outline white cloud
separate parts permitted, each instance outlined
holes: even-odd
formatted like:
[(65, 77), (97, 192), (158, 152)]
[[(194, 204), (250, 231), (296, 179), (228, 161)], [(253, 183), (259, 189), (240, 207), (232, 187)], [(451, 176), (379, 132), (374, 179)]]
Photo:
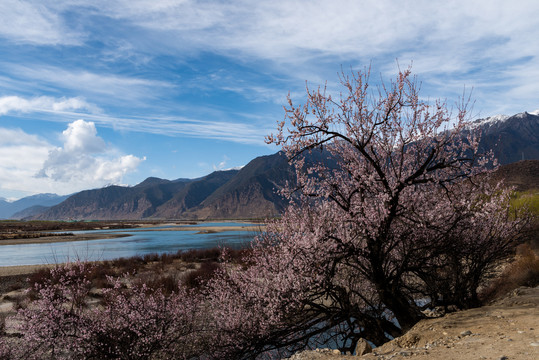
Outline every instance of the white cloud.
[[(64, 138), (68, 139), (66, 147), (76, 146), (80, 141), (100, 139), (88, 131), (95, 131), (95, 125), (87, 129), (81, 129), (84, 125), (97, 123), (101, 125), (124, 131), (132, 131), (172, 136), (183, 136), (224, 140), (241, 143), (258, 144), (263, 144), (265, 135), (274, 129), (270, 127), (264, 128), (259, 125), (239, 122), (228, 122), (196, 119), (178, 116), (154, 116), (150, 118), (138, 117), (116, 117), (106, 114), (98, 107), (85, 101), (81, 98), (54, 98), (45, 96), (27, 99), (17, 96), (5, 96), (0, 98), (0, 116), (18, 112), (25, 113), (34, 113), (33, 119), (37, 120), (43, 118), (36, 113), (53, 113), (54, 116), (46, 116), (42, 120), (60, 122), (73, 121), (63, 133)], [(228, 114), (219, 111), (213, 112), (209, 109), (204, 109), (210, 113), (206, 117), (221, 118)], [(93, 121), (93, 123), (81, 122), (81, 115)], [(103, 148), (103, 143), (94, 144), (94, 148)], [(252, 116), (252, 114), (235, 114), (241, 117)], [(250, 119), (251, 122), (262, 121), (259, 119)], [(81, 113), (80, 110), (86, 110), (90, 113)], [(269, 125), (274, 126), (273, 121)], [(87, 139), (81, 137), (86, 135)]]
[(70, 45), (79, 44), (82, 35), (65, 26), (60, 15), (53, 10), (49, 8), (41, 1), (7, 0), (2, 0), (0, 3), (0, 37), (4, 37), (12, 40), (16, 42), (43, 45), (59, 45), (57, 44)]
[[(221, 140), (245, 144), (264, 145), (264, 137), (275, 129), (275, 122), (273, 117), (266, 117), (262, 119), (253, 117), (250, 123), (242, 123), (238, 121), (227, 121), (203, 120), (179, 116), (123, 117), (116, 117), (105, 114), (85, 114), (84, 117), (102, 125), (114, 128), (116, 130), (127, 131), (131, 131), (169, 136), (182, 136), (192, 138), (199, 138)], [(209, 117), (216, 118), (234, 115), (249, 118), (245, 115), (218, 112)], [(81, 114), (64, 114), (71, 117), (80, 115)]]
[(79, 152), (84, 154), (91, 153), (96, 153), (104, 151), (105, 147), (105, 143), (102, 138), (98, 137), (96, 128), (94, 122), (86, 122), (80, 119), (74, 122), (69, 124), (67, 129), (63, 131), (64, 145), (64, 151), (71, 152)]
[[(505, 100), (500, 93), (507, 89), (515, 94), (515, 107), (524, 106), (526, 101), (518, 98), (516, 94), (536, 90), (532, 77), (525, 74), (535, 72), (539, 50), (539, 28), (536, 17), (539, 12), (539, 2), (532, 0), (509, 2), (502, 0), (458, 0), (442, 3), (429, 0), (333, 0), (277, 0), (269, 2), (246, 0), (227, 2), (215, 0), (94, 0), (21, 1), (5, 0), (0, 8), (0, 35), (14, 40), (48, 44), (67, 43), (72, 33), (78, 39), (97, 40), (105, 45), (95, 57), (113, 62), (118, 58), (131, 59), (136, 64), (145, 64), (164, 55), (182, 64), (187, 58), (204, 60), (205, 54), (223, 55), (240, 64), (280, 78), (308, 80), (317, 83), (333, 79), (341, 64), (346, 70), (351, 61), (364, 65), (370, 61), (381, 70), (395, 71), (395, 57), (405, 64), (414, 59), (414, 70), (426, 84), (438, 81), (445, 85), (445, 76), (450, 76), (459, 93), (465, 83), (468, 88), (486, 85), (485, 93), (475, 92), (486, 98), (492, 95), (497, 76), (503, 76), (503, 89), (496, 87), (497, 97), (491, 102), (484, 100), (485, 107)], [(151, 101), (163, 95), (177, 79), (164, 81), (136, 78), (123, 75), (100, 74), (87, 70), (68, 70), (53, 66), (5, 64), (14, 76), (46, 86), (52, 85), (74, 90), (79, 94), (100, 95), (100, 105), (109, 99), (134, 101), (135, 106), (152, 106)], [(292, 82), (283, 90), (262, 80), (251, 84), (240, 83), (218, 84), (222, 90), (233, 91), (252, 101), (281, 103)], [(205, 82), (211, 90), (217, 83), (206, 78)], [(186, 83), (178, 81), (177, 91), (187, 88)], [(175, 131), (181, 132), (180, 127), (174, 126)], [(22, 25), (13, 22), (19, 18)], [(446, 92), (439, 96), (453, 95)], [(200, 57), (191, 57), (199, 52)]]
[(0, 98), (0, 115), (5, 115), (11, 112), (34, 112), (38, 111), (45, 112), (60, 112), (76, 110), (87, 110), (93, 112), (100, 112), (99, 108), (96, 106), (88, 103), (83, 99), (78, 97), (70, 98), (61, 98), (57, 99), (52, 97), (44, 96), (27, 99), (19, 96), (5, 96)]
[[(506, 78), (503, 83), (510, 89), (535, 88), (530, 77), (522, 82), (522, 74), (535, 71), (539, 50), (537, 18), (539, 2), (532, 0), (509, 2), (502, 0), (458, 0), (442, 3), (429, 0), (368, 0), (364, 1), (348, 0), (323, 1), (319, 0), (273, 1), (269, 2), (244, 0), (230, 2), (183, 0), (156, 1), (148, 0), (121, 0), (113, 2), (100, 0), (94, 3), (96, 11), (122, 23), (127, 23), (138, 29), (137, 39), (130, 39), (131, 44), (141, 44), (140, 36), (147, 39), (138, 50), (149, 53), (162, 52), (180, 57), (190, 56), (197, 52), (209, 52), (227, 56), (244, 64), (255, 63), (292, 78), (322, 83), (326, 79), (333, 79), (340, 64), (347, 68), (351, 61), (364, 65), (372, 60), (378, 71), (390, 69), (392, 75), (395, 70), (395, 57), (405, 64), (414, 59), (414, 70), (425, 83), (449, 76), (462, 87), (465, 83), (468, 88), (487, 82), (495, 82), (500, 70)], [(242, 94), (250, 100), (279, 101), (279, 97), (263, 85), (244, 91), (233, 84), (226, 89)], [(526, 102), (517, 98), (516, 107), (523, 106)], [(493, 103), (486, 101), (479, 107), (489, 107)], [(502, 102), (504, 97), (498, 96), (496, 101)], [(455, 95), (445, 92), (442, 97)]]
[(32, 174), (32, 169), (38, 168), (46, 160), (48, 151), (53, 148), (49, 143), (35, 135), (28, 134), (19, 129), (10, 129), (0, 128), (0, 166), (2, 170), (2, 184), (10, 178), (6, 172), (10, 170)]
[(19, 129), (10, 129), (0, 128), (0, 186), (3, 191), (14, 191), (30, 193), (44, 193), (49, 192), (61, 194), (67, 194), (86, 189), (100, 187), (110, 184), (120, 184), (124, 175), (135, 170), (144, 159), (131, 155), (123, 155), (111, 146), (107, 145), (98, 135), (94, 123), (78, 120), (68, 125), (67, 129), (62, 134), (63, 146), (56, 147), (35, 135), (28, 134)]
[(212, 166), (214, 171), (224, 170), (227, 163), (228, 160), (230, 160), (229, 156), (223, 155), (223, 160), (217, 165), (213, 164), (213, 166)]
[[(128, 20), (134, 25), (159, 32), (173, 32), (184, 35), (180, 38), (171, 37), (174, 42), (202, 49), (217, 49), (234, 52), (238, 56), (248, 55), (289, 62), (316, 56), (331, 54), (340, 56), (349, 55), (369, 58), (378, 54), (397, 51), (418, 46), (427, 50), (432, 47), (440, 48), (459, 43), (464, 45), (493, 36), (505, 36), (509, 42), (519, 43), (526, 35), (529, 43), (534, 38), (529, 32), (537, 33), (535, 17), (539, 8), (539, 4), (534, 0), (514, 2), (499, 0), (470, 1), (462, 0), (441, 3), (428, 0), (374, 0), (360, 1), (352, 0), (316, 1), (310, 0), (255, 2), (248, 0), (230, 2), (183, 0), (172, 1), (132, 0), (111, 1), (102, 0), (94, 3), (96, 8), (114, 18)], [(523, 29), (529, 34), (522, 34)]]
[(15, 74), (19, 77), (25, 79), (35, 82), (41, 82), (48, 86), (52, 85), (66, 89), (70, 89), (74, 90), (78, 93), (86, 93), (94, 95), (99, 95), (116, 100), (136, 100), (153, 98), (164, 89), (170, 90), (173, 86), (172, 84), (164, 81), (154, 80), (132, 77), (109, 74), (101, 74), (83, 70), (68, 70), (60, 67), (35, 65), (30, 66), (24, 65), (3, 64), (4, 67), (9, 68), (11, 73)]

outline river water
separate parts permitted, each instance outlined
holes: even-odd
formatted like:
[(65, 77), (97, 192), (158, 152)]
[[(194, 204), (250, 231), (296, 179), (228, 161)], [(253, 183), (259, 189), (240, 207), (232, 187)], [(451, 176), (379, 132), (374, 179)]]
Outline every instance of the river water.
[[(79, 260), (90, 261), (107, 260), (151, 253), (171, 253), (184, 250), (223, 246), (238, 247), (251, 241), (256, 234), (249, 231), (227, 231), (215, 233), (198, 233), (197, 227), (220, 226), (256, 226), (256, 224), (234, 223), (204, 223), (197, 225), (193, 225), (193, 231), (164, 230), (159, 232), (155, 229), (163, 229), (163, 226), (154, 228), (83, 231), (97, 233), (122, 233), (130, 236), (111, 239), (36, 244), (4, 245), (0, 246), (0, 266), (48, 264)], [(83, 233), (75, 231), (74, 234)]]

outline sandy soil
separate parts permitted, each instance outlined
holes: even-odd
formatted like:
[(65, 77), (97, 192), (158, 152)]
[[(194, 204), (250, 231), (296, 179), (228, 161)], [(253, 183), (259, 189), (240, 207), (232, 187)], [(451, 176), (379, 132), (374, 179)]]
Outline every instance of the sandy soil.
[(374, 360), (391, 359), (404, 359), (425, 360), (429, 359), (446, 360), (463, 359), (508, 360), (526, 360), (539, 359), (539, 287), (534, 288), (519, 288), (489, 306), (449, 314), (441, 318), (422, 320), (406, 334), (378, 348), (374, 349), (372, 353), (359, 357), (334, 353), (330, 350), (322, 351), (308, 351), (293, 355), (290, 360), (314, 360), (349, 359), (354, 358)]
[(34, 238), (24, 239), (4, 239), (0, 240), (0, 245), (36, 244), (43, 243), (65, 242), (78, 241), (86, 241), (90, 240), (105, 239), (118, 238), (130, 236), (126, 234), (102, 233), (97, 234), (95, 233), (86, 233), (84, 234), (80, 234), (57, 236), (46, 236)]
[(26, 265), (10, 266), (6, 266), (0, 267), (0, 281), (3, 281), (2, 277), (8, 276), (21, 275), (25, 275), (30, 274), (39, 269), (47, 267), (51, 268), (57, 265), (55, 264), (43, 264), (41, 265)]

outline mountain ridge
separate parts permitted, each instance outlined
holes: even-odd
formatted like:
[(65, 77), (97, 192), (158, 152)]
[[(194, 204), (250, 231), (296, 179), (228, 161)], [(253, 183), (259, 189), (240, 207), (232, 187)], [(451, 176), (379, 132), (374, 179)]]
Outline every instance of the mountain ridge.
[[(289, 164), (284, 153), (278, 152), (274, 154), (257, 157), (240, 169), (213, 172), (201, 178), (168, 180), (151, 177), (132, 187), (110, 186), (102, 189), (86, 190), (73, 195), (61, 203), (30, 217), (30, 219), (53, 220), (65, 219), (94, 220), (176, 219), (180, 218), (191, 219), (261, 218), (277, 216), (285, 209), (286, 201), (277, 192), (287, 184), (295, 182), (295, 172)], [(523, 159), (539, 159), (539, 115), (525, 112), (510, 116), (497, 116), (474, 121), (475, 127), (480, 127), (482, 135), (479, 145), (481, 151), (492, 150), (501, 165), (511, 164)], [(312, 161), (327, 161), (323, 154), (317, 152), (312, 154)], [(533, 177), (525, 181), (538, 181)], [(505, 176), (512, 175), (510, 170)]]

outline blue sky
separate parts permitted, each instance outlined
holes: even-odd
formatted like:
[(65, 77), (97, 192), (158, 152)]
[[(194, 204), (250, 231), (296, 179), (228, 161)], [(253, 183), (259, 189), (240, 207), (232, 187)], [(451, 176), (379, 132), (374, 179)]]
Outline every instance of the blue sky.
[(538, 110), (539, 101), (539, 2), (533, 0), (499, 1), (410, 1), (384, 0), (362, 1), (289, 1), (92, 0), (0, 0), (0, 197), (14, 199), (37, 193), (66, 194), (113, 184), (134, 185), (149, 176), (171, 179), (200, 177), (215, 170), (243, 166), (255, 157), (276, 152), (277, 148), (264, 144), (264, 138), (284, 116), (283, 108), (288, 92), (296, 102), (303, 102), (306, 80), (312, 87), (327, 82), (330, 92), (339, 92), (337, 75), (341, 68), (361, 70), (371, 63), (374, 81), (381, 75), (387, 79), (397, 72), (396, 58), (403, 67), (413, 62), (413, 71), (422, 83), (422, 94), (430, 99), (443, 98), (452, 104), (465, 89), (473, 89), (473, 116), (478, 117)]

